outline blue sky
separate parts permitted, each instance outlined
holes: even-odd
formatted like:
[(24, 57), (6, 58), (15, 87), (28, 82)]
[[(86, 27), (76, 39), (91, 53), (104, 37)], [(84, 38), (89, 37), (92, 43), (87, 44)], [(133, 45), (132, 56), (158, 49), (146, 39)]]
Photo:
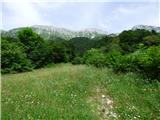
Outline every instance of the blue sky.
[(49, 25), (66, 28), (73, 30), (80, 30), (88, 28), (96, 28), (101, 29), (108, 32), (119, 32), (125, 29), (129, 29), (135, 25), (143, 24), (148, 25), (160, 26), (160, 4), (159, 0), (102, 0), (48, 0), (3, 0), (3, 3), (1, 0), (1, 12), (0, 12), (2, 20), (1, 28), (7, 30), (18, 27), (36, 25)]

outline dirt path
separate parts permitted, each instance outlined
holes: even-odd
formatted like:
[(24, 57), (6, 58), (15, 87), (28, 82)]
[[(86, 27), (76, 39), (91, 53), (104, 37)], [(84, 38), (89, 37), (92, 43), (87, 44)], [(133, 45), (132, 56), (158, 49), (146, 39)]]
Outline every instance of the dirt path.
[(98, 113), (99, 116), (101, 120), (108, 120), (112, 118), (113, 120), (113, 118), (115, 119), (117, 118), (117, 114), (114, 112), (113, 111), (113, 102), (111, 98), (109, 96), (105, 95), (102, 89), (98, 87), (96, 87), (95, 92), (96, 93), (92, 96), (91, 96), (90, 100), (93, 104), (93, 102), (95, 103), (97, 107), (96, 106), (97, 110), (94, 112)]

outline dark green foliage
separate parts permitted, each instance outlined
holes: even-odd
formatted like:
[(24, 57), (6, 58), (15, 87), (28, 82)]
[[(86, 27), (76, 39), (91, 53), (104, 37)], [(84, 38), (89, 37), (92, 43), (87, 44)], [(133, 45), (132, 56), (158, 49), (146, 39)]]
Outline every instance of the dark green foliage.
[(158, 33), (154, 30), (151, 31), (153, 35), (158, 35)]
[(119, 34), (120, 42), (120, 44), (125, 53), (127, 53), (134, 52), (137, 46), (141, 41), (142, 43), (143, 38), (147, 36), (152, 35), (152, 33), (146, 30), (140, 29), (135, 30), (133, 31), (134, 30), (123, 31), (123, 32)]
[(97, 48), (106, 53), (113, 51), (117, 51), (122, 52), (122, 49), (119, 44), (119, 39), (116, 35), (115, 37), (109, 36), (105, 36), (97, 40), (96, 41), (95, 46), (93, 47)]
[(66, 41), (66, 40), (60, 37), (54, 36), (53, 36), (49, 39), (50, 41), (61, 42)]
[(112, 38), (108, 36), (105, 36), (97, 40), (96, 41), (95, 46), (97, 47), (95, 48), (100, 48), (104, 49), (105, 47), (105, 51), (109, 51), (110, 50), (110, 46), (112, 43)]
[(65, 48), (59, 45), (56, 45), (54, 44), (51, 49), (51, 54), (53, 58), (53, 62), (58, 63), (63, 62), (67, 62), (67, 57), (66, 53)]
[(74, 59), (75, 55), (75, 50), (74, 52), (75, 48), (72, 42), (70, 41), (65, 41), (67, 40), (64, 41), (61, 43), (64, 48), (65, 48), (65, 52), (67, 56), (67, 62), (70, 62)]
[(113, 51), (106, 54), (106, 64), (107, 66), (112, 68), (116, 71), (117, 71), (121, 70), (122, 72), (122, 70), (121, 66), (125, 67), (126, 65), (127, 64), (122, 64), (123, 57), (122, 56), (120, 52), (116, 51)]
[(17, 44), (21, 44), (22, 45), (20, 41), (18, 40), (20, 39), (10, 37), (8, 36), (3, 35), (2, 34), (1, 39), (4, 39), (8, 41), (9, 42), (16, 42)]
[(160, 46), (154, 46), (146, 49), (140, 49), (135, 52), (128, 55), (124, 55), (117, 58), (116, 56), (117, 62), (116, 60), (114, 64), (112, 64), (113, 68), (117, 71), (125, 72), (132, 71), (137, 72), (142, 74), (146, 77), (150, 79), (160, 79)]
[(72, 61), (75, 55), (74, 54), (74, 48), (72, 43), (63, 39), (58, 38), (54, 41), (45, 41), (37, 34), (33, 32), (31, 28), (24, 28), (18, 32), (18, 39), (12, 38), (7, 36), (3, 36), (2, 39), (3, 39), (2, 44), (2, 61), (3, 59), (2, 66), (2, 72), (4, 73), (17, 71), (15, 72), (27, 71), (31, 69), (27, 68), (28, 65), (31, 68), (39, 68), (51, 63), (55, 63), (68, 62)]
[[(128, 72), (130, 71), (139, 73), (146, 77), (150, 79), (160, 79), (160, 37), (158, 33), (146, 31), (147, 30), (141, 30), (137, 29), (139, 30), (131, 30), (122, 32), (119, 36), (119, 38), (115, 36), (116, 37), (107, 37), (107, 36), (100, 39), (96, 44), (98, 49), (92, 49), (88, 51), (84, 54), (84, 61), (86, 64), (90, 64), (95, 66), (98, 67), (106, 66), (111, 68), (116, 72)], [(129, 54), (124, 54), (124, 53), (128, 53)], [(120, 42), (119, 40), (120, 37)]]
[(28, 58), (32, 61), (32, 63), (35, 67), (36, 68), (42, 67), (47, 64), (50, 63), (56, 63), (67, 62), (71, 61), (72, 58), (73, 60), (74, 55), (73, 51), (73, 47), (71, 43), (72, 42), (65, 41), (64, 39), (58, 38), (53, 41), (45, 41), (37, 34), (32, 31), (33, 30), (29, 28), (25, 28), (19, 32), (18, 37), (23, 44), (26, 53)]
[(160, 45), (160, 36), (155, 35), (151, 35), (151, 36), (144, 37), (143, 40), (143, 44), (146, 46), (151, 46), (155, 45), (156, 46)]
[(133, 57), (133, 60), (136, 64), (135, 65), (140, 72), (149, 78), (156, 79), (160, 79), (160, 46), (154, 46), (152, 47), (148, 47), (150, 48), (140, 50), (138, 51), (134, 54), (133, 55), (134, 59)]
[(45, 46), (45, 44), (42, 44), (42, 45), (36, 48), (31, 52), (28, 54), (28, 58), (32, 61), (32, 63), (35, 68), (39, 68), (45, 66), (47, 63), (48, 65), (47, 56), (47, 52), (48, 50)]
[(5, 39), (1, 39), (1, 71), (2, 73), (19, 72), (29, 71), (32, 70), (32, 66), (30, 60), (28, 59), (27, 58), (26, 54), (24, 53), (24, 49), (20, 46), (17, 44), (13, 42), (10, 42)]
[(72, 64), (82, 64), (93, 65), (97, 67), (102, 67), (106, 66), (111, 68), (117, 72), (127, 72), (131, 71), (140, 73), (149, 78), (154, 79), (159, 79), (160, 77), (159, 72), (160, 74), (160, 34), (154, 31), (140, 30), (141, 29), (124, 31), (117, 36), (103, 36), (95, 37), (91, 39), (84, 37), (77, 37), (72, 39), (68, 41), (59, 37), (55, 38), (52, 38), (52, 40), (48, 41), (43, 40), (39, 35), (35, 33), (29, 28), (24, 28), (18, 32), (18, 39), (13, 38), (6, 36), (2, 35), (2, 73), (13, 72), (18, 72), (27, 71), (31, 68), (39, 68), (52, 63), (72, 62)]
[(53, 63), (51, 62), (55, 63), (68, 62), (69, 62), (73, 59), (74, 55), (73, 49), (74, 51), (74, 49), (72, 45), (69, 41), (57, 42), (53, 41), (49, 41), (47, 47), (48, 45), (48, 54), (47, 52), (48, 56), (47, 54), (48, 63)]
[(94, 49), (92, 47), (92, 49), (86, 52), (84, 56), (84, 60), (85, 64), (86, 64), (90, 65), (89, 64), (93, 65), (97, 67), (104, 67), (106, 64), (106, 56), (104, 55), (105, 54), (100, 51), (101, 50)]
[(129, 71), (136, 72), (141, 73), (141, 74), (150, 79), (160, 79), (160, 46), (155, 46), (144, 49), (146, 48), (140, 49), (138, 50), (133, 53), (127, 55), (123, 55), (118, 51), (112, 51), (106, 54), (105, 54), (101, 51), (96, 49), (92, 49), (86, 52), (86, 53), (84, 56), (84, 60), (86, 64), (90, 64), (95, 66), (97, 67), (101, 67), (106, 66), (111, 68), (116, 72), (131, 72)]
[(83, 55), (84, 53), (85, 52), (90, 49), (94, 47), (95, 43), (96, 42), (88, 38), (84, 37), (76, 37), (74, 38), (73, 38), (70, 40), (72, 43), (75, 49), (74, 52), (75, 50), (75, 54), (79, 55)]
[(44, 66), (46, 63), (46, 58), (45, 60), (46, 52), (46, 48), (44, 40), (37, 34), (33, 32), (31, 28), (26, 28), (22, 29), (20, 32), (19, 30), (18, 37), (19, 39), (21, 43), (22, 43), (28, 58), (29, 59), (31, 60), (34, 67), (37, 68)]
[(76, 57), (72, 60), (72, 64), (83, 64), (83, 57), (78, 56)]

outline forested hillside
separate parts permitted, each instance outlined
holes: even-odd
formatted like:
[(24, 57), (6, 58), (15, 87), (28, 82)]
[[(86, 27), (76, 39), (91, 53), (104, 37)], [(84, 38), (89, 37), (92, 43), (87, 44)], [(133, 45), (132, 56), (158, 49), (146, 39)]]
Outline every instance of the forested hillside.
[[(13, 73), (20, 72), (29, 71), (35, 68), (39, 68), (43, 67), (48, 64), (55, 63), (64, 63), (71, 62), (74, 64), (89, 64), (94, 65), (97, 67), (104, 67), (106, 66), (112, 68), (116, 72), (127, 72), (131, 71), (141, 73), (145, 77), (152, 79), (159, 79), (160, 75), (160, 35), (158, 27), (157, 28), (149, 26), (136, 26), (132, 29), (123, 31), (117, 35), (105, 34), (99, 31), (85, 32), (82, 34), (77, 35), (77, 33), (72, 31), (72, 33), (65, 29), (55, 29), (51, 27), (37, 26), (33, 27), (28, 27), (24, 28), (16, 29), (6, 32), (3, 31), (1, 35), (2, 39), (2, 64), (1, 62), (2, 73)], [(52, 33), (54, 33), (49, 38), (45, 36)], [(33, 32), (35, 28), (37, 28), (38, 32)], [(63, 37), (68, 34), (71, 37)], [(54, 34), (58, 34), (57, 36)]]

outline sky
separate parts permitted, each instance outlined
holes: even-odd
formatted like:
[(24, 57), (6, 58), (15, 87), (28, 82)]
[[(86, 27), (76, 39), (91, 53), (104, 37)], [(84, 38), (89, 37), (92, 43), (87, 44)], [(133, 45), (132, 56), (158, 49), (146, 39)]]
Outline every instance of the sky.
[(7, 30), (19, 27), (29, 26), (36, 25), (49, 25), (53, 26), (66, 28), (72, 30), (80, 30), (90, 28), (95, 28), (100, 29), (104, 31), (113, 33), (120, 32), (123, 30), (129, 29), (136, 25), (141, 25), (141, 24), (145, 25), (160, 26), (160, 0), (0, 0), (0, 8), (1, 6), (0, 15), (2, 21), (0, 25), (1, 29)]

